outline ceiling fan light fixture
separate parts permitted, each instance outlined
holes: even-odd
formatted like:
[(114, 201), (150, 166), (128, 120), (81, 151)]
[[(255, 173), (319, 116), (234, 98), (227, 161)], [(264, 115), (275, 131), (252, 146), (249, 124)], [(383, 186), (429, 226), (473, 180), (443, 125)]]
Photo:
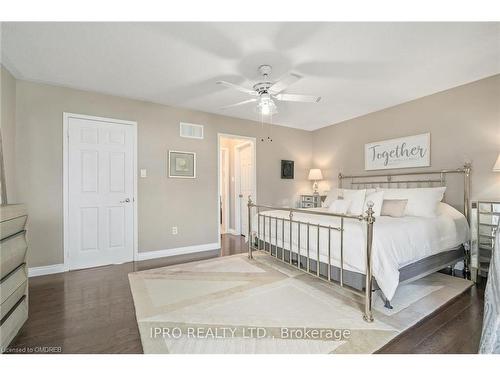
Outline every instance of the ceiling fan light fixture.
[(274, 102), (270, 97), (270, 96), (265, 94), (263, 95), (262, 95), (257, 106), (257, 110), (261, 115), (266, 116), (272, 115), (276, 113), (277, 113), (277, 108)]

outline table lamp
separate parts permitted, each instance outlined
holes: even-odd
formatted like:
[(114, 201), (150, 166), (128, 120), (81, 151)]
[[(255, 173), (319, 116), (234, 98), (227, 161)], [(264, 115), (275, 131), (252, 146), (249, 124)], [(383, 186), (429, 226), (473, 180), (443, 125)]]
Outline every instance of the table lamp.
[(322, 173), (320, 169), (310, 169), (308, 179), (314, 181), (313, 186), (313, 194), (315, 195), (319, 195), (318, 190), (318, 181), (323, 179)]

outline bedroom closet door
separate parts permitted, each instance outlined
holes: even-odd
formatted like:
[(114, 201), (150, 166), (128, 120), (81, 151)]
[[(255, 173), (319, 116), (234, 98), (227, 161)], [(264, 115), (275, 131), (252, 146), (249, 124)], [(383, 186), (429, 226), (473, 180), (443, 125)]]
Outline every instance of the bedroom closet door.
[(67, 124), (68, 129), (67, 180), (67, 227), (64, 231), (67, 235), (67, 262), (70, 269), (76, 269), (133, 261), (134, 241), (134, 177), (135, 126), (91, 119), (69, 117)]
[(255, 183), (254, 178), (255, 174), (254, 167), (254, 148), (252, 143), (248, 142), (236, 147), (238, 165), (236, 179), (237, 177), (237, 183), (239, 214), (239, 231), (241, 235), (247, 235), (248, 229), (248, 219), (247, 206), (248, 196), (255, 197)]

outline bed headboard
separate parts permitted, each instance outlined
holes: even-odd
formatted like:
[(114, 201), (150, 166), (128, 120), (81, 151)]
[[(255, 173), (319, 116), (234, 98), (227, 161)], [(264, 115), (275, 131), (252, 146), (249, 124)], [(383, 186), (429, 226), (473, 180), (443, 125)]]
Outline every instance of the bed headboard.
[[(470, 182), (471, 164), (467, 163), (460, 168), (431, 171), (406, 171), (383, 173), (378, 172), (352, 175), (346, 175), (339, 173), (338, 177), (339, 181), (338, 188), (346, 188), (359, 189), (383, 187), (384, 188), (403, 188), (432, 187), (447, 186), (444, 201), (460, 210), (470, 223)], [(460, 182), (452, 183), (457, 179), (453, 179), (452, 176), (458, 176)], [(456, 200), (457, 196), (463, 197), (463, 202), (461, 197)]]

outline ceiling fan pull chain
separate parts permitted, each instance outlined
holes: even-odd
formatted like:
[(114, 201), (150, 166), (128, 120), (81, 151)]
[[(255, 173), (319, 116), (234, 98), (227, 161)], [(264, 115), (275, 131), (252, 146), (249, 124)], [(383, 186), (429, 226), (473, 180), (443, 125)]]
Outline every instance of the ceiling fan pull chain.
[(272, 142), (273, 141), (272, 136), (273, 117), (272, 113), (270, 116), (269, 130), (268, 135), (269, 133), (268, 138), (268, 142)]
[(260, 130), (261, 136), (261, 142), (264, 142), (264, 136), (265, 132), (264, 127), (264, 117), (261, 113), (261, 132)]

